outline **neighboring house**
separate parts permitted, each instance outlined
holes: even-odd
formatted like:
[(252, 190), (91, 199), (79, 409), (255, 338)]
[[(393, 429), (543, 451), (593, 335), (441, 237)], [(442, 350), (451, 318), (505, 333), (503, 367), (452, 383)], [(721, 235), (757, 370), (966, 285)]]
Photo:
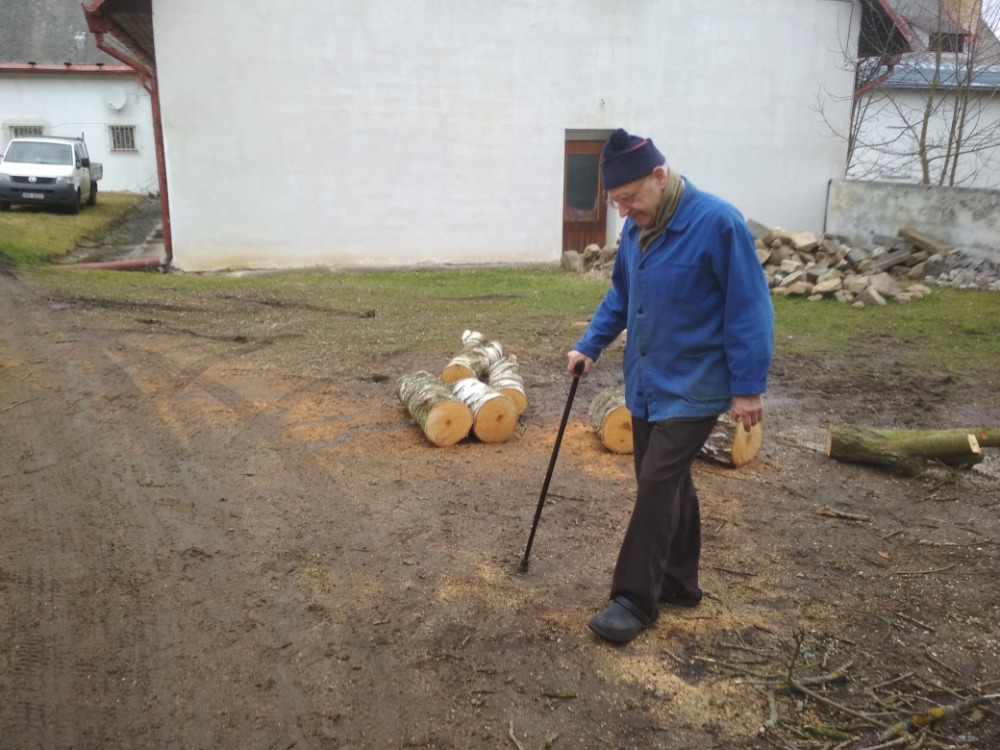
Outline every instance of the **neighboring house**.
[(0, 154), (14, 136), (35, 134), (77, 136), (84, 135), (93, 161), (103, 163), (104, 177), (100, 184), (101, 191), (158, 192), (156, 157), (153, 139), (150, 99), (136, 71), (97, 49), (79, 1), (67, 0), (7, 1), (0, 4)]
[(101, 45), (115, 38), (150, 75), (160, 118), (167, 198), (163, 229), (169, 257), (182, 270), (519, 262), (557, 262), (563, 249), (615, 241), (621, 222), (606, 210), (597, 167), (601, 143), (616, 126), (653, 137), (671, 165), (700, 187), (730, 199), (748, 218), (793, 229), (821, 230), (828, 182), (846, 169), (845, 148), (829, 138), (815, 100), (825, 90), (841, 99), (823, 114), (847, 126), (854, 75), (841, 66), (840, 41), (857, 37), (859, 6), (855, 0), (475, 0), (371, 0), (351, 4), (314, 0), (280, 3), (263, 0), (88, 0), (84, 9)]
[[(984, 19), (980, 0), (864, 0), (861, 39), (859, 46), (859, 85), (856, 94), (853, 124), (854, 143), (847, 178), (980, 188), (1000, 189), (1000, 44), (990, 26), (991, 16)], [(1000, 15), (1000, 6), (985, 12)]]

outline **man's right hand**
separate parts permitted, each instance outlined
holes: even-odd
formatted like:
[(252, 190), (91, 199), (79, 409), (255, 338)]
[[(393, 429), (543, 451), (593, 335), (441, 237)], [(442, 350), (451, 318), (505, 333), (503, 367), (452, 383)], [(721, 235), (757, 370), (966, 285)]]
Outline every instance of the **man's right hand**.
[(586, 376), (590, 371), (594, 363), (594, 360), (575, 350), (568, 352), (568, 363), (567, 370), (572, 376), (577, 377), (576, 372), (577, 363), (582, 361), (584, 363), (582, 373), (580, 377)]

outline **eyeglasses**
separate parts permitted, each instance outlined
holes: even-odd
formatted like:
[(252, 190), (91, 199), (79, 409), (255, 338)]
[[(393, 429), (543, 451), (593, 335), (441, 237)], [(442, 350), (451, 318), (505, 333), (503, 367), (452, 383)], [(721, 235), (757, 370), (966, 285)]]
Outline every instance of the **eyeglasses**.
[(607, 197), (607, 202), (609, 206), (615, 209), (618, 209), (623, 206), (628, 207), (634, 206), (636, 198), (641, 189), (645, 184), (645, 180), (643, 180), (639, 187), (627, 194), (617, 196), (613, 197), (609, 194)]

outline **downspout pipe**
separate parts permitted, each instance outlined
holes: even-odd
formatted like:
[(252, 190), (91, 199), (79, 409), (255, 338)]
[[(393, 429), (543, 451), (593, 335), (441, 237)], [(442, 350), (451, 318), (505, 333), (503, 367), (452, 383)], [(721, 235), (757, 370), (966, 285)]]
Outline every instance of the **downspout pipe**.
[[(166, 176), (164, 143), (158, 87), (154, 63), (132, 44), (129, 35), (101, 10), (104, 0), (93, 0), (81, 5), (90, 30), (95, 36), (97, 48), (138, 72), (141, 84), (150, 94), (161, 211), (163, 228), (164, 254), (163, 259), (141, 259), (78, 264), (68, 267), (79, 268), (104, 268), (124, 270), (133, 269), (137, 270), (160, 267), (165, 270), (170, 267), (173, 257), (169, 194)], [(104, 37), (108, 32), (133, 53), (133, 58), (107, 43)]]

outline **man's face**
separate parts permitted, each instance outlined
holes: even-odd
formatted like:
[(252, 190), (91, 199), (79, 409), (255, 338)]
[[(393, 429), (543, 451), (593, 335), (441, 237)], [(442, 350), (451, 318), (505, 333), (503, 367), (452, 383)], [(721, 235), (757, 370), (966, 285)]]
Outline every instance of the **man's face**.
[(631, 217), (640, 228), (648, 228), (655, 222), (663, 192), (666, 185), (666, 169), (658, 166), (650, 175), (608, 190), (608, 201), (610, 206), (616, 209), (621, 217)]

